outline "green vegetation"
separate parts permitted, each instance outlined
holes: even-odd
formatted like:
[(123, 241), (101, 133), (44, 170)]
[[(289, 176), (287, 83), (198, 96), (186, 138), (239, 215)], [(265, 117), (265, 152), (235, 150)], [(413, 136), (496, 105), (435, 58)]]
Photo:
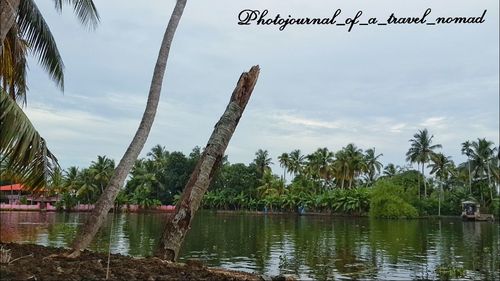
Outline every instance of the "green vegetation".
[[(43, 188), (58, 166), (57, 159), (48, 148), (47, 143), (38, 132), (20, 107), (26, 104), (28, 88), (27, 84), (28, 54), (34, 55), (40, 65), (60, 89), (64, 90), (64, 64), (56, 43), (49, 28), (34, 0), (20, 1), (6, 2), (7, 5), (0, 5), (1, 14), (5, 19), (12, 18), (14, 21), (6, 22), (2, 21), (0, 36), (0, 133), (0, 162), (7, 167), (0, 169), (0, 178), (8, 177), (35, 190)], [(76, 16), (83, 25), (94, 28), (99, 23), (99, 16), (93, 1), (71, 1), (54, 1), (56, 10), (61, 12), (64, 5), (71, 6)], [(15, 6), (7, 8), (10, 4)]]
[[(257, 150), (253, 163), (247, 164), (239, 163), (231, 164), (224, 158), (202, 203), (203, 208), (218, 210), (242, 210), (278, 212), (319, 212), (352, 215), (368, 215), (381, 218), (409, 218), (432, 215), (459, 215), (461, 211), (461, 201), (470, 199), (478, 201), (482, 206), (482, 212), (498, 213), (500, 209), (500, 200), (496, 195), (495, 187), (499, 182), (498, 161), (493, 143), (482, 139), (467, 143), (467, 161), (456, 166), (449, 157), (437, 152), (429, 152), (428, 165), (430, 176), (425, 178), (422, 173), (409, 167), (400, 167), (390, 163), (383, 167), (379, 159), (383, 155), (376, 153), (374, 148), (363, 151), (351, 143), (337, 152), (322, 148), (308, 155), (303, 155), (299, 149), (288, 153), (282, 153), (278, 158), (279, 164), (283, 169), (283, 174), (279, 176), (271, 171), (272, 159), (267, 150)], [(115, 200), (115, 205), (137, 204), (145, 208), (161, 205), (176, 204), (183, 189), (201, 154), (200, 148), (196, 146), (188, 156), (180, 152), (170, 152), (158, 144), (143, 158), (136, 161), (128, 181)], [(59, 208), (68, 208), (79, 203), (94, 203), (107, 185), (114, 168), (114, 161), (102, 155), (87, 168), (81, 169), (71, 167), (65, 171), (56, 170), (51, 181), (51, 191), (62, 196)], [(415, 156), (411, 161), (424, 161)], [(409, 151), (413, 151), (413, 143)]]

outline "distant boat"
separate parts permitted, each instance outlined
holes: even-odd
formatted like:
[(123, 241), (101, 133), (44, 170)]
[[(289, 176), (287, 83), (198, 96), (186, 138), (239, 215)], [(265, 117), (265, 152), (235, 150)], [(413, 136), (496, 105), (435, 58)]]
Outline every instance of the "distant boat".
[(487, 221), (494, 221), (494, 215), (492, 214), (481, 214), (480, 211), (480, 205), (477, 203), (473, 201), (463, 201), (462, 204), (462, 210), (463, 208), (462, 215), (461, 215), (464, 220)]

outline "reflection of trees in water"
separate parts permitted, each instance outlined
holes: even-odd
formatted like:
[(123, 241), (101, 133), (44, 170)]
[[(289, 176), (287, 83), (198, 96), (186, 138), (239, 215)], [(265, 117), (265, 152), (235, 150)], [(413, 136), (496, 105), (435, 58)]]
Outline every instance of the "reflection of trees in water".
[[(458, 265), (467, 270), (467, 274), (475, 279), (500, 280), (499, 223), (479, 223), (454, 220), (377, 220), (329, 217), (260, 215), (220, 214), (201, 212), (196, 218), (181, 253), (181, 259), (197, 258), (212, 266), (221, 266), (272, 274), (291, 273), (316, 280), (330, 280), (346, 277), (354, 279), (382, 279), (400, 274), (404, 278), (435, 278), (435, 269), (441, 265)], [(86, 213), (1, 212), (1, 241), (23, 241), (55, 246), (67, 246), (76, 232), (77, 223), (84, 220)], [(166, 214), (150, 213), (116, 214), (113, 229), (112, 251), (137, 256), (151, 255), (162, 232)], [(111, 223), (109, 218), (106, 225), (99, 233), (90, 248), (107, 252)]]
[(47, 234), (47, 227), (55, 223), (55, 213), (49, 212), (36, 212), (6, 211), (2, 211), (0, 214), (0, 241), (5, 242), (15, 242), (19, 241), (35, 243), (41, 235)]

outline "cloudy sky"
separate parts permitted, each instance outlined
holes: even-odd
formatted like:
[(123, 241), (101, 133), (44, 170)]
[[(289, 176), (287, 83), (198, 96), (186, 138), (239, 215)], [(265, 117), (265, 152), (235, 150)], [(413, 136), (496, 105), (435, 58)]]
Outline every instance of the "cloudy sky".
[[(382, 162), (403, 165), (409, 145), (408, 141), (418, 129), (428, 128), (434, 136), (434, 141), (443, 145), (442, 151), (458, 162), (466, 160), (460, 153), (460, 142), (484, 137), (499, 144), (499, 0), (388, 1), (307, 0), (241, 1), (223, 0), (211, 1), (189, 0), (173, 43), (156, 120), (142, 155), (157, 143), (169, 149), (188, 153), (195, 145), (204, 146), (224, 109), (240, 74), (256, 64), (260, 65), (261, 73), (252, 97), (227, 151), (230, 162), (251, 162), (257, 149), (268, 149), (276, 164), (278, 155), (298, 148), (308, 154), (321, 146), (336, 151), (351, 142), (364, 149), (375, 147), (378, 153), (383, 153)], [(143, 112), (153, 69), (160, 43), (175, 1), (108, 1), (95, 0), (102, 21), (96, 31), (88, 31), (79, 24), (69, 7), (60, 14), (56, 13), (51, 1), (37, 1), (57, 41), (65, 63), (65, 90), (62, 94), (33, 60), (30, 65), (27, 114), (48, 142), (64, 168), (73, 165), (85, 167), (100, 154), (119, 160), (135, 132)], [(487, 9), (484, 24), (440, 25), (355, 26), (351, 32), (340, 26), (289, 26), (282, 32), (276, 26), (238, 25), (238, 13), (245, 9), (269, 9), (269, 16), (330, 17), (338, 8), (342, 9), (341, 20), (363, 11), (361, 20), (376, 16), (382, 22), (392, 13), (402, 17), (419, 16), (428, 8), (433, 8), (428, 20), (441, 16), (479, 16)]]

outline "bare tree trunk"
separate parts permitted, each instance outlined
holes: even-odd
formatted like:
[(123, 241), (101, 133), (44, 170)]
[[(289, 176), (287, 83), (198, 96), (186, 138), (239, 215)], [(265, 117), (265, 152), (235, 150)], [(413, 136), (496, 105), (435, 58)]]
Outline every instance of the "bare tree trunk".
[(427, 191), (426, 180), (424, 172), (424, 164), (422, 161), (422, 173), (423, 177), (424, 189), (424, 197), (427, 198)]
[(187, 183), (175, 210), (175, 214), (167, 220), (161, 240), (155, 255), (161, 259), (173, 261), (177, 259), (181, 245), (189, 228), (202, 199), (219, 165), (230, 140), (240, 119), (257, 81), (260, 70), (258, 66), (253, 66), (250, 71), (241, 75), (235, 89), (232, 94), (230, 101), (224, 113), (216, 125), (205, 149)]
[(0, 57), (3, 53), (3, 42), (8, 32), (11, 28), (15, 22), (16, 17), (18, 8), (21, 0), (0, 0)]
[(82, 249), (86, 248), (91, 242), (107, 215), (115, 200), (120, 188), (142, 149), (146, 141), (153, 123), (159, 101), (162, 84), (172, 40), (186, 4), (186, 0), (178, 0), (173, 11), (163, 38), (154, 71), (146, 107), (145, 111), (138, 129), (131, 143), (114, 172), (106, 189), (99, 199), (85, 223), (79, 230), (72, 244), (73, 253), (68, 257), (77, 257)]
[(472, 193), (472, 185), (471, 170), (470, 162), (470, 158), (468, 155), (468, 164), (469, 180), (469, 195), (473, 194)]

